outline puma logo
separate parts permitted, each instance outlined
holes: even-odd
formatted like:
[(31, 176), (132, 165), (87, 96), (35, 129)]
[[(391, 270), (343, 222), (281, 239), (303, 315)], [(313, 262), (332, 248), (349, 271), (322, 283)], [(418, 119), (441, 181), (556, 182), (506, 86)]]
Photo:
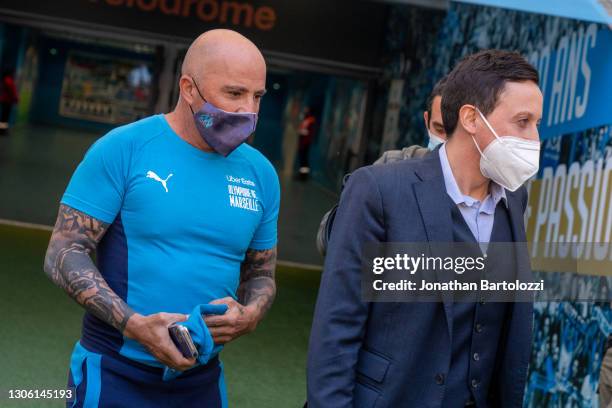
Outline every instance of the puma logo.
[(166, 179), (161, 179), (156, 173), (152, 171), (148, 171), (146, 175), (147, 178), (150, 178), (156, 181), (161, 183), (167, 194), (168, 192), (167, 184), (168, 180), (174, 175), (171, 173), (169, 174)]

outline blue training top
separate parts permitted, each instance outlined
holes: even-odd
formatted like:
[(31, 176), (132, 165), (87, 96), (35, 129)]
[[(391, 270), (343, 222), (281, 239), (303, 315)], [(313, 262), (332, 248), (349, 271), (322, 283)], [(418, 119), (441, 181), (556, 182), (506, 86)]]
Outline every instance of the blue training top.
[[(276, 245), (280, 190), (277, 174), (269, 161), (257, 150), (245, 144), (240, 146), (226, 158), (216, 153), (205, 152), (190, 145), (174, 132), (163, 115), (156, 115), (115, 129), (94, 143), (74, 173), (61, 202), (69, 206), (111, 225), (97, 248), (97, 261), (99, 270), (111, 288), (136, 312), (146, 315), (161, 312), (188, 314), (196, 305), (229, 296), (236, 297), (241, 265), (247, 249), (270, 249)], [(91, 351), (110, 354), (118, 353), (133, 360), (158, 367), (163, 366), (137, 342), (123, 337), (120, 332), (87, 312), (84, 317), (81, 344)]]

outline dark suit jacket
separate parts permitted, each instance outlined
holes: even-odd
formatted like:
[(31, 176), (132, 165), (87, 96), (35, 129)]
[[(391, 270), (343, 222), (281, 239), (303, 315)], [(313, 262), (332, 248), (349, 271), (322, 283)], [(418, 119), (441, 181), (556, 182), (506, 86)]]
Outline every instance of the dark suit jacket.
[[(376, 407), (441, 407), (445, 385), (440, 380), (440, 374), (448, 373), (451, 361), (452, 301), (433, 303), (366, 303), (361, 300), (361, 266), (363, 245), (369, 242), (452, 242), (452, 224), (439, 156), (438, 148), (424, 158), (384, 165), (364, 167), (353, 173), (342, 195), (325, 264), (310, 338), (307, 372), (307, 394), (309, 408)], [(489, 380), (489, 400), (492, 407), (521, 407), (532, 340), (533, 303), (529, 302), (509, 304), (509, 311), (496, 358), (496, 375)], [(527, 201), (526, 189), (522, 187), (515, 192), (506, 191), (513, 236), (520, 242), (526, 241), (523, 216)], [(518, 269), (530, 269), (527, 250), (517, 253)]]

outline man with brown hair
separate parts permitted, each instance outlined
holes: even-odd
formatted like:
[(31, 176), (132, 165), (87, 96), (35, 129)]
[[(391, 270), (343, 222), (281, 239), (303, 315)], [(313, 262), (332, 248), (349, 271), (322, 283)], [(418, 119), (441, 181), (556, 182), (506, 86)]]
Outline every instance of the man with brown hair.
[[(362, 297), (362, 260), (366, 243), (453, 243), (526, 242), (523, 214), (527, 204), (527, 193), (522, 184), (537, 172), (539, 164), (539, 139), (537, 126), (542, 117), (542, 98), (537, 71), (520, 54), (498, 50), (487, 50), (465, 57), (449, 74), (442, 96), (442, 117), (448, 141), (421, 159), (400, 161), (389, 165), (364, 167), (353, 173), (342, 195), (326, 260), (315, 312), (309, 347), (307, 374), (309, 407), (458, 407), (521, 407), (531, 349), (533, 306), (529, 301), (519, 303), (455, 302), (447, 299), (437, 302), (365, 302)], [(517, 251), (511, 259), (517, 271), (530, 272), (526, 252)], [(494, 267), (495, 259), (488, 259), (485, 265)]]

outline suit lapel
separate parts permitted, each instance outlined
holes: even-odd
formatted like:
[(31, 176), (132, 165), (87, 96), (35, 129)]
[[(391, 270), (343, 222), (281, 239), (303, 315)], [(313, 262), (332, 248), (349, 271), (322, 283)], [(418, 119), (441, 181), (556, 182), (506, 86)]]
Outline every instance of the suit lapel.
[[(416, 175), (421, 181), (413, 184), (413, 188), (427, 236), (426, 241), (434, 243), (448, 243), (453, 241), (452, 230), (452, 221), (450, 209), (450, 201), (448, 199), (438, 153), (439, 147), (424, 158), (420, 165), (415, 171)], [(450, 338), (452, 333), (452, 312), (453, 302), (452, 295), (448, 292), (443, 292), (442, 297)], [(439, 245), (435, 245), (429, 249), (434, 256), (445, 256), (444, 252), (438, 253)], [(439, 281), (441, 276), (438, 274)]]
[(526, 237), (524, 225), (523, 208), (523, 204), (520, 200), (519, 194), (506, 191), (506, 196), (507, 196), (510, 220), (515, 248), (515, 252), (517, 269), (517, 275), (516, 277), (522, 281), (530, 281), (532, 277), (529, 261), (529, 252), (527, 248)]

